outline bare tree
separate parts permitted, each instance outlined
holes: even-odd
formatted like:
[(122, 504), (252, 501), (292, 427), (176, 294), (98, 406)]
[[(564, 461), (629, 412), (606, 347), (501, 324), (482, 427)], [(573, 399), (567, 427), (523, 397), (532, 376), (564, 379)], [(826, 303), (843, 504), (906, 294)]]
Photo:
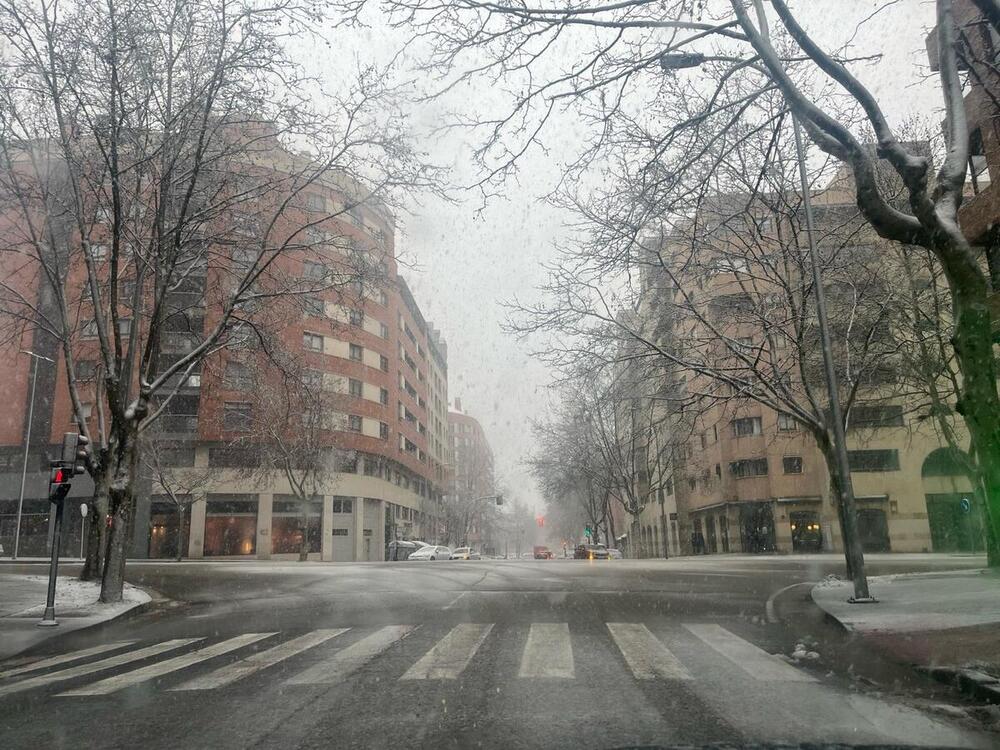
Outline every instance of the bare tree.
[[(818, 148), (851, 167), (853, 196), (864, 218), (882, 239), (926, 248), (944, 273), (954, 316), (954, 352), (962, 376), (957, 406), (973, 441), (994, 536), (1000, 528), (1000, 410), (989, 299), (998, 289), (1000, 253), (988, 247), (984, 255), (963, 232), (959, 219), (970, 154), (960, 66), (967, 31), (956, 22), (952, 0), (936, 0), (937, 65), (945, 113), (945, 156), (936, 170), (928, 153), (901, 140), (872, 91), (860, 81), (858, 68), (874, 59), (850, 59), (845, 53), (851, 38), (838, 51), (821, 48), (802, 23), (808, 11), (792, 12), (785, 0), (769, 0), (774, 13), (768, 20), (763, 0), (732, 0), (708, 3), (691, 0), (631, 0), (609, 4), (596, 1), (534, 5), (496, 3), (492, 0), (385, 0), (383, 4), (435, 46), (431, 63), (442, 78), (443, 90), (483, 77), (503, 81), (510, 103), (504, 110), (461, 122), (483, 133), (477, 153), (484, 170), (480, 186), (487, 192), (514, 171), (522, 158), (544, 144), (548, 128), (562, 110), (571, 110), (581, 125), (590, 127), (566, 173), (567, 182), (604, 168), (607, 151), (639, 137), (643, 151), (633, 151), (633, 172), (646, 176), (641, 196), (669, 211), (665, 196), (706, 180), (735, 148), (715, 149), (707, 159), (705, 145), (741, 126), (757, 132), (773, 131), (788, 113), (796, 116)], [(751, 112), (755, 99), (778, 91), (783, 105), (767, 119), (755, 119)], [(894, 201), (878, 173), (889, 169), (903, 186), (904, 201)], [(1000, 31), (995, 2), (976, 2), (995, 31)], [(884, 0), (866, 18), (895, 4)], [(688, 99), (701, 105), (691, 113)]]
[(179, 464), (176, 453), (184, 451), (185, 447), (146, 432), (143, 436), (142, 456), (143, 472), (149, 475), (154, 493), (164, 496), (176, 511), (175, 558), (179, 563), (183, 556), (185, 517), (191, 505), (198, 500), (210, 483), (212, 476), (212, 470), (206, 467), (186, 466)]
[[(389, 71), (361, 67), (351, 84), (330, 97), (321, 83), (306, 77), (289, 53), (288, 40), (322, 27), (322, 11), (315, 3), (295, 0), (261, 4), (221, 0), (106, 0), (96, 3), (0, 2), (4, 65), (0, 74), (0, 187), (5, 207), (2, 252), (4, 269), (13, 270), (0, 285), (0, 311), (10, 340), (32, 332), (49, 337), (61, 355), (79, 429), (91, 433), (77, 379), (83, 362), (100, 362), (99, 428), (88, 467), (96, 485), (88, 574), (96, 574), (103, 555), (102, 601), (120, 601), (141, 449), (139, 437), (164, 412), (175, 393), (208, 357), (250, 329), (267, 302), (343, 284), (342, 273), (302, 280), (298, 262), (326, 263), (354, 250), (337, 217), (357, 219), (362, 205), (390, 203), (400, 191), (427, 184), (429, 174), (407, 142)], [(318, 185), (341, 196), (332, 202), (311, 192)], [(109, 518), (107, 539), (97, 539)]]

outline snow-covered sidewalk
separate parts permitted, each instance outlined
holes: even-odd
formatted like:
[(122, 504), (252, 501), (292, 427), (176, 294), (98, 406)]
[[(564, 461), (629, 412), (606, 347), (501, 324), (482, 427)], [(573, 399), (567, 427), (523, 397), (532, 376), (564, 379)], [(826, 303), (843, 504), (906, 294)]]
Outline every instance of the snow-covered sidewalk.
[(73, 577), (61, 576), (57, 579), (55, 607), (59, 627), (41, 628), (36, 624), (44, 613), (48, 578), (43, 575), (25, 575), (0, 573), (0, 659), (6, 659), (50, 637), (108, 621), (150, 601), (150, 595), (138, 588), (126, 583), (123, 603), (103, 604), (98, 602), (100, 582), (82, 582)]

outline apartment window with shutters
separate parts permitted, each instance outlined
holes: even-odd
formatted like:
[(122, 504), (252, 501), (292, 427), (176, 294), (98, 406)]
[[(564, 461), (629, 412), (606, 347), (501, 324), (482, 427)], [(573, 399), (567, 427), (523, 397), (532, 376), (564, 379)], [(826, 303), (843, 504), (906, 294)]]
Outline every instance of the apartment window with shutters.
[(784, 456), (782, 460), (783, 466), (783, 472), (786, 474), (802, 474), (802, 456)]
[(766, 476), (768, 473), (768, 463), (766, 458), (761, 458), (757, 459), (743, 459), (730, 462), (730, 471), (732, 475), (738, 478), (743, 478), (761, 476)]
[(320, 335), (307, 332), (303, 334), (303, 347), (308, 350), (322, 352), (324, 348), (323, 337)]
[(362, 381), (353, 378), (349, 380), (349, 392), (351, 396), (358, 397), (362, 397), (363, 391), (363, 386)]
[(798, 427), (798, 424), (791, 414), (779, 412), (777, 416), (777, 427), (779, 431), (792, 432), (797, 431)]
[(250, 428), (252, 416), (252, 407), (250, 403), (244, 402), (224, 402), (224, 428), (228, 430), (247, 430)]
[(762, 422), (761, 417), (746, 417), (732, 420), (732, 427), (734, 436), (738, 437), (760, 435), (762, 432)]
[(360, 345), (351, 343), (349, 346), (349, 356), (351, 360), (358, 361), (362, 361), (363, 357), (363, 349)]
[(357, 415), (349, 415), (348, 420), (348, 429), (353, 432), (362, 432), (362, 417)]

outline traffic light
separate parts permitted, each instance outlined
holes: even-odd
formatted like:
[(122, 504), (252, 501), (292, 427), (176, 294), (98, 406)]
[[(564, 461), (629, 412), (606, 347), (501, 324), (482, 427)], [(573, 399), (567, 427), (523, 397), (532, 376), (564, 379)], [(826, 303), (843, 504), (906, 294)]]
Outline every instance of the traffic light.
[(536, 517), (536, 522), (539, 527), (544, 527), (545, 523), (545, 517), (540, 515)]
[(87, 447), (90, 441), (86, 436), (76, 433), (64, 433), (60, 464), (65, 468), (69, 468), (71, 475), (85, 473), (88, 454)]
[(50, 502), (60, 502), (69, 492), (73, 475), (70, 470), (60, 466), (53, 466), (50, 470), (49, 493)]

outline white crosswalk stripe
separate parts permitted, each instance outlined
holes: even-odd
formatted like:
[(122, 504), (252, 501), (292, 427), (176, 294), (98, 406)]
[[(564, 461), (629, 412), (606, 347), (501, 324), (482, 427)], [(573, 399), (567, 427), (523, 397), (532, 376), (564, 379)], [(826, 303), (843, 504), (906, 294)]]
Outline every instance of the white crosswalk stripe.
[(432, 648), (402, 676), (401, 680), (444, 679), (456, 679), (466, 667), (493, 628), (493, 624), (474, 624), (467, 623), (457, 625)]
[(317, 684), (336, 684), (344, 679), (398, 641), (406, 637), (415, 627), (410, 625), (385, 626), (374, 633), (339, 651), (329, 658), (288, 679), (285, 684), (294, 685)]
[(685, 628), (707, 645), (751, 675), (755, 679), (762, 681), (785, 682), (816, 682), (812, 677), (716, 624), (684, 624)]
[(568, 623), (533, 623), (530, 627), (527, 641), (522, 656), (518, 676), (522, 678), (571, 678), (575, 676), (573, 656)]
[(248, 633), (184, 654), (134, 670), (106, 678), (79, 688), (60, 693), (61, 696), (80, 696), (105, 695), (194, 665), (201, 662), (238, 649), (276, 634), (275, 633)]
[(349, 630), (348, 628), (337, 628), (316, 630), (285, 642), (236, 662), (224, 666), (207, 674), (196, 677), (170, 689), (172, 691), (202, 690), (213, 689), (230, 684), (321, 644)]
[(691, 674), (676, 657), (644, 624), (634, 623), (607, 623), (607, 627), (635, 678), (646, 680), (655, 678), (685, 680), (691, 679)]
[(7, 678), (26, 673), (44, 669), (119, 649), (132, 645), (136, 641), (118, 641), (104, 644), (39, 660), (19, 667), (0, 671), (0, 679)]
[(94, 662), (30, 678), (8, 685), (0, 686), (0, 696), (22, 691), (84, 676), (151, 657), (202, 640), (202, 638), (187, 638), (170, 640), (110, 657)]

